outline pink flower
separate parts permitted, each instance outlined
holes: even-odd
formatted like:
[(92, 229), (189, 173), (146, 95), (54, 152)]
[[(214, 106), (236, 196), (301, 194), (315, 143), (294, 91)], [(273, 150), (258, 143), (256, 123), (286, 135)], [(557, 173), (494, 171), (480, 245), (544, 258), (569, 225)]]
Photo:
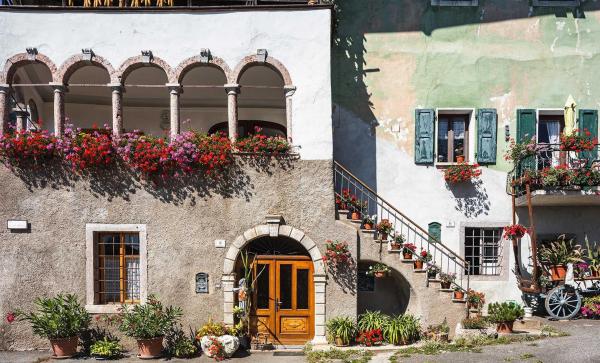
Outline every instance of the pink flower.
[(13, 323), (14, 322), (16, 318), (14, 313), (11, 312), (6, 315), (6, 319), (9, 324)]

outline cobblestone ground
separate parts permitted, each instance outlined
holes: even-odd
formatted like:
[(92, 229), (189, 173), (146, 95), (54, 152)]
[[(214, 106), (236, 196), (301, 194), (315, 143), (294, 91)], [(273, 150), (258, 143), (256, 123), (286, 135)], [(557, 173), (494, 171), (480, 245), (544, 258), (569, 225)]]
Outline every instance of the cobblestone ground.
[[(545, 339), (529, 343), (522, 343), (507, 345), (484, 347), (481, 353), (464, 353), (458, 352), (435, 355), (415, 355), (408, 358), (400, 358), (398, 362), (459, 362), (463, 363), (478, 362), (509, 362), (552, 363), (575, 362), (582, 363), (587, 362), (600, 363), (600, 321), (578, 320), (567, 322), (545, 322), (571, 335), (569, 336)], [(234, 357), (230, 362), (235, 363), (259, 362), (270, 363), (282, 362), (289, 363), (303, 363), (307, 360), (297, 352), (262, 352), (250, 355)], [(30, 351), (32, 352), (0, 352), (0, 362), (12, 363), (51, 362), (49, 352)], [(204, 356), (189, 360), (167, 359), (151, 360), (155, 362), (213, 362), (215, 361)], [(388, 362), (393, 353), (388, 351), (376, 353), (370, 362), (375, 363), (384, 363)], [(63, 360), (59, 362), (71, 363), (94, 362), (94, 359), (77, 359)], [(128, 357), (117, 362), (142, 362), (134, 357)]]

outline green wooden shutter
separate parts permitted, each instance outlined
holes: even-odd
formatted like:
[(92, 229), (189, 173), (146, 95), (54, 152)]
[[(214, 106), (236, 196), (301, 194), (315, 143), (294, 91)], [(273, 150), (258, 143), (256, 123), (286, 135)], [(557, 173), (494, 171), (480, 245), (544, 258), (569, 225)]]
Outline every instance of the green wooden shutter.
[[(536, 136), (536, 128), (537, 124), (536, 119), (536, 110), (532, 109), (517, 109), (517, 133), (516, 142), (525, 142), (530, 140)], [(518, 167), (517, 173), (520, 177), (526, 169), (535, 170), (536, 168), (536, 156), (529, 156), (521, 161), (521, 163)]]
[(415, 164), (433, 164), (434, 160), (435, 124), (435, 110), (431, 109), (415, 109)]
[(477, 135), (478, 139), (477, 152), (477, 162), (481, 164), (496, 164), (497, 138), (497, 113), (496, 109), (479, 109), (477, 115)]
[(432, 238), (428, 238), (430, 243), (434, 243), (438, 241), (441, 241), (441, 224), (437, 222), (430, 222), (428, 226), (428, 231), (429, 235), (435, 238), (437, 240), (433, 240)]
[[(591, 133), (591, 138), (598, 138), (598, 114), (597, 110), (584, 109), (580, 109), (579, 112), (579, 126), (578, 126), (580, 135), (584, 135), (586, 130)], [(595, 150), (591, 151), (584, 151), (581, 153), (581, 157), (590, 160), (590, 166), (592, 161), (598, 159), (598, 152), (596, 148)]]

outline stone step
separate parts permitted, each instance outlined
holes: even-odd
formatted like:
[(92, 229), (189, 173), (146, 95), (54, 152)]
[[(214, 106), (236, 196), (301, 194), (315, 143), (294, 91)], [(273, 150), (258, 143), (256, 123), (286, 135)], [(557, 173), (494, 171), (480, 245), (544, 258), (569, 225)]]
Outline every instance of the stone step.
[(368, 234), (373, 234), (373, 235), (377, 232), (374, 230), (369, 230), (362, 228), (359, 230), (363, 233)]
[(404, 263), (414, 263), (414, 260), (410, 259), (403, 259), (402, 257), (401, 262)]
[(466, 299), (454, 299), (453, 297), (452, 302), (455, 303), (461, 303), (465, 304), (467, 302)]
[(428, 271), (425, 269), (414, 269), (413, 272), (416, 273), (424, 273)]
[(451, 289), (441, 289), (440, 287), (439, 291), (442, 292), (447, 293), (451, 293), (455, 290)]

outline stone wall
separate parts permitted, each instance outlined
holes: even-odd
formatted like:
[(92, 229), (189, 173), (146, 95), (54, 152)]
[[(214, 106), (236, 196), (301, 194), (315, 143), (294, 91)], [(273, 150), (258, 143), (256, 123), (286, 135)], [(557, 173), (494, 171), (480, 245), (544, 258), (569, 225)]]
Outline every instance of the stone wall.
[[(74, 293), (84, 299), (86, 288), (86, 223), (146, 224), (148, 255), (148, 293), (155, 294), (166, 303), (181, 306), (185, 313), (184, 326), (197, 327), (210, 318), (223, 320), (223, 294), (221, 277), (225, 255), (231, 243), (246, 230), (265, 223), (265, 215), (282, 214), (286, 224), (301, 230), (314, 241), (323, 254), (325, 239), (347, 240), (356, 256), (356, 231), (335, 219), (331, 161), (274, 160), (260, 163), (237, 159), (237, 167), (219, 183), (207, 183), (200, 177), (180, 184), (171, 183), (167, 186), (158, 186), (134, 180), (127, 174), (117, 173), (98, 179), (83, 178), (77, 181), (64, 176), (72, 175), (56, 168), (18, 173), (0, 166), (0, 221), (5, 224), (8, 219), (26, 219), (31, 227), (28, 233), (12, 233), (5, 228), (0, 229), (0, 311), (5, 313), (16, 308), (31, 308), (34, 297), (62, 292)], [(1, 324), (0, 349), (47, 348), (46, 340), (32, 339), (30, 327), (24, 323), (9, 325), (3, 320)], [(354, 315), (356, 311), (355, 291), (329, 278), (327, 283), (326, 312), (328, 316), (343, 314)], [(195, 274), (199, 272), (209, 272), (209, 294), (195, 294)], [(215, 248), (215, 239), (226, 239), (227, 248)]]

